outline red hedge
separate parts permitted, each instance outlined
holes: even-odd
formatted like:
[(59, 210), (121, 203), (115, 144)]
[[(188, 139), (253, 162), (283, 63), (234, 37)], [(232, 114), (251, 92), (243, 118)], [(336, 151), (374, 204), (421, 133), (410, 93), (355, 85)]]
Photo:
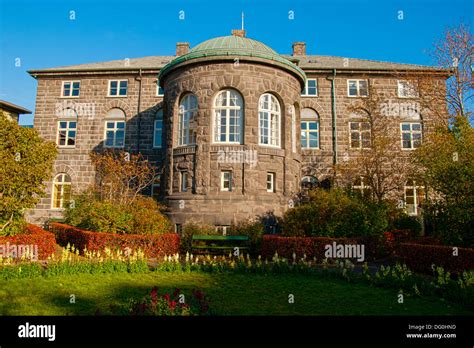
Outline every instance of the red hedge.
[(68, 244), (73, 245), (82, 252), (86, 248), (91, 251), (102, 251), (107, 247), (113, 250), (119, 249), (123, 250), (128, 247), (133, 250), (141, 249), (145, 254), (146, 257), (158, 257), (177, 253), (179, 249), (179, 237), (176, 233), (141, 235), (126, 235), (88, 231), (68, 225), (59, 223), (51, 223), (51, 230), (55, 233), (58, 244), (65, 246)]
[(334, 242), (338, 244), (357, 244), (361, 242), (355, 238), (340, 238), (318, 237), (286, 237), (271, 235), (264, 235), (262, 242), (262, 258), (271, 259), (277, 251), (278, 255), (285, 258), (292, 259), (294, 252), (299, 260), (305, 253), (307, 258), (311, 259), (315, 257), (320, 261), (325, 258), (325, 246)]
[(441, 266), (446, 270), (452, 273), (457, 274), (462, 273), (462, 271), (474, 269), (474, 249), (468, 248), (458, 248), (458, 256), (453, 255), (453, 246), (427, 245), (408, 243), (401, 243), (396, 249), (396, 256), (412, 270), (428, 274), (433, 274), (432, 265)]
[(10, 246), (15, 245), (37, 245), (38, 255), (38, 259), (43, 260), (54, 253), (56, 249), (56, 242), (54, 234), (46, 231), (39, 227), (31, 224), (26, 226), (26, 233), (19, 234), (14, 236), (0, 237), (0, 245), (6, 245), (8, 242)]

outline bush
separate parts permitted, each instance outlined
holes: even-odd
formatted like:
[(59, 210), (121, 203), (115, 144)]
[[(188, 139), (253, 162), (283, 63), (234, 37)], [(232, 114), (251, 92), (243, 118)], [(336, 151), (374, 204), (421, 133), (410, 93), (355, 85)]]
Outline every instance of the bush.
[(230, 227), (231, 235), (235, 235), (248, 236), (250, 243), (250, 249), (251, 253), (256, 254), (260, 251), (262, 239), (263, 235), (264, 235), (265, 229), (264, 225), (258, 220), (252, 219), (241, 221), (235, 224)]
[(141, 250), (148, 257), (161, 257), (168, 255), (176, 254), (179, 250), (180, 237), (175, 233), (155, 234), (143, 234), (139, 235), (127, 234), (118, 234), (97, 232), (93, 232), (74, 227), (69, 225), (58, 223), (51, 223), (51, 230), (55, 233), (58, 244), (62, 246), (73, 245), (82, 252), (86, 249), (90, 251), (102, 251), (106, 248), (113, 250), (119, 249), (123, 251), (128, 247), (133, 251)]
[(167, 217), (160, 212), (162, 208), (155, 200), (150, 197), (139, 196), (131, 203), (127, 205), (123, 204), (117, 204), (107, 201), (99, 201), (92, 192), (87, 192), (82, 194), (75, 199), (74, 204), (67, 208), (65, 214), (65, 222), (74, 226), (93, 231), (109, 233), (128, 234), (156, 234), (169, 233), (171, 230), (171, 224)]
[(0, 245), (4, 245), (6, 248), (7, 242), (10, 247), (15, 245), (30, 246), (30, 245), (37, 246), (38, 252), (38, 258), (41, 260), (47, 259), (47, 257), (54, 253), (56, 249), (56, 242), (54, 234), (46, 231), (39, 227), (34, 225), (27, 225), (24, 232), (20, 234), (14, 236), (6, 237), (0, 237)]
[(466, 248), (458, 248), (458, 256), (453, 255), (454, 250), (452, 246), (425, 245), (409, 243), (401, 243), (396, 249), (396, 256), (411, 269), (418, 272), (429, 274), (433, 273), (432, 265), (440, 266), (444, 268), (445, 270), (455, 274), (459, 274), (467, 270), (474, 270), (474, 249)]
[(214, 226), (206, 224), (193, 220), (189, 220), (183, 225), (180, 237), (181, 242), (180, 247), (182, 252), (186, 252), (191, 251), (192, 243), (192, 235), (219, 235)]
[(318, 236), (331, 237), (350, 237), (379, 235), (385, 231), (388, 225), (387, 216), (387, 208), (383, 205), (364, 201), (360, 198), (349, 195), (338, 189), (327, 190), (317, 189), (309, 193), (309, 201), (287, 211), (284, 216), (282, 236), (310, 236), (314, 237)]
[(391, 220), (389, 223), (389, 230), (409, 230), (411, 238), (415, 238), (420, 236), (422, 230), (422, 226), (418, 217), (414, 216), (410, 216), (403, 212), (398, 212)]

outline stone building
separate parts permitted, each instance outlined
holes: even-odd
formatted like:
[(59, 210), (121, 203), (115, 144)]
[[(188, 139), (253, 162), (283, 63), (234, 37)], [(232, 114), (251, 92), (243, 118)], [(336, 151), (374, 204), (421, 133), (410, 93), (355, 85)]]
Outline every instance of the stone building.
[[(365, 123), (350, 113), (347, 108), (355, 101), (367, 97), (370, 85), (387, 90), (388, 98), (395, 100), (414, 100), (403, 75), (425, 74), (442, 86), (449, 72), (433, 67), (327, 56), (307, 55), (305, 42), (294, 42), (292, 55), (281, 55), (261, 42), (245, 37), (245, 31), (235, 30), (232, 35), (210, 39), (190, 49), (189, 43), (177, 43), (175, 56), (155, 56), (28, 71), (38, 82), (34, 126), (44, 138), (58, 143), (59, 152), (54, 169), (55, 175), (47, 185), (47, 195), (30, 214), (30, 220), (40, 221), (60, 215), (72, 192), (78, 192), (94, 181), (94, 169), (88, 157), (89, 151), (107, 148), (120, 148), (145, 155), (161, 169), (161, 176), (150, 189), (150, 194), (169, 203), (171, 217), (178, 226), (191, 218), (224, 227), (235, 221), (272, 211), (279, 216), (288, 208), (303, 183), (324, 183), (331, 178), (334, 164), (355, 154), (364, 144), (368, 130)], [(390, 119), (399, 135), (401, 155), (419, 146), (423, 132), (431, 120), (419, 118), (396, 117)], [(416, 214), (418, 192), (415, 186), (405, 199), (412, 206), (410, 212)]]
[(19, 121), (19, 116), (22, 114), (31, 114), (31, 111), (25, 108), (20, 106), (4, 100), (0, 100), (0, 111), (2, 111), (7, 118), (18, 123)]

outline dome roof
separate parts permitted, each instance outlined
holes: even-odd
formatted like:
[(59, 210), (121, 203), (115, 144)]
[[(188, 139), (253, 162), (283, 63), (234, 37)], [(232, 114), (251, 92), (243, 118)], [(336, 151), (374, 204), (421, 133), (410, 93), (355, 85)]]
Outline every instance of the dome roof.
[(188, 53), (176, 58), (163, 67), (159, 74), (159, 79), (168, 72), (182, 63), (188, 62), (192, 60), (202, 59), (207, 60), (233, 60), (238, 57), (244, 60), (250, 60), (267, 61), (272, 64), (279, 66), (297, 75), (303, 83), (306, 77), (304, 72), (297, 66), (287, 59), (284, 58), (268, 46), (259, 41), (248, 38), (235, 35), (230, 35), (211, 39), (203, 42), (192, 48)]

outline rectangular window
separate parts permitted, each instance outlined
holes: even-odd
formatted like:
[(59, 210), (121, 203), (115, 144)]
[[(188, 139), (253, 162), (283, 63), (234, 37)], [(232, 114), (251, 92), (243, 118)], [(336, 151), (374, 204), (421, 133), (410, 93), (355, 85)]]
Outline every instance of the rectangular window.
[(347, 80), (348, 96), (353, 97), (363, 97), (368, 96), (368, 84), (367, 80)]
[(227, 234), (230, 230), (230, 226), (228, 225), (216, 225), (215, 228), (217, 233), (222, 234), (220, 235), (226, 236)]
[(109, 91), (108, 96), (113, 97), (123, 97), (127, 96), (127, 91), (128, 81), (126, 80), (110, 80), (109, 83)]
[(188, 188), (188, 172), (186, 171), (182, 171), (181, 174), (181, 192), (187, 192)]
[(307, 79), (306, 81), (304, 90), (303, 90), (301, 95), (304, 96), (316, 96), (318, 95), (317, 90), (317, 79)]
[(350, 147), (355, 149), (370, 148), (371, 146), (370, 122), (350, 122)]
[(304, 149), (319, 149), (319, 123), (316, 121), (303, 120), (301, 123), (301, 147)]
[(230, 171), (222, 171), (221, 174), (221, 191), (232, 191), (232, 172)]
[(158, 119), (154, 121), (154, 130), (153, 147), (156, 148), (161, 148), (162, 146), (162, 135), (163, 125), (163, 121), (162, 119)]
[(268, 174), (267, 172), (267, 182), (266, 180), (267, 188), (267, 192), (275, 192), (275, 173), (273, 173), (269, 172)]
[(399, 79), (398, 84), (398, 97), (401, 98), (413, 98), (418, 96), (418, 94), (414, 84), (408, 81), (400, 81)]
[(64, 81), (62, 85), (62, 97), (79, 97), (80, 87), (80, 81)]
[(58, 130), (57, 143), (59, 147), (75, 147), (76, 143), (77, 125), (77, 121), (69, 121), (65, 120), (58, 122)]
[(125, 139), (125, 121), (105, 121), (105, 147), (118, 148), (123, 148)]
[(159, 81), (157, 81), (157, 86), (156, 95), (161, 97), (164, 96), (164, 89), (159, 85)]
[(160, 197), (161, 191), (161, 175), (157, 175), (152, 185), (151, 190), (151, 196), (156, 199), (157, 199)]
[(422, 130), (421, 123), (401, 123), (401, 143), (402, 149), (407, 150), (411, 150), (420, 147), (422, 140)]

